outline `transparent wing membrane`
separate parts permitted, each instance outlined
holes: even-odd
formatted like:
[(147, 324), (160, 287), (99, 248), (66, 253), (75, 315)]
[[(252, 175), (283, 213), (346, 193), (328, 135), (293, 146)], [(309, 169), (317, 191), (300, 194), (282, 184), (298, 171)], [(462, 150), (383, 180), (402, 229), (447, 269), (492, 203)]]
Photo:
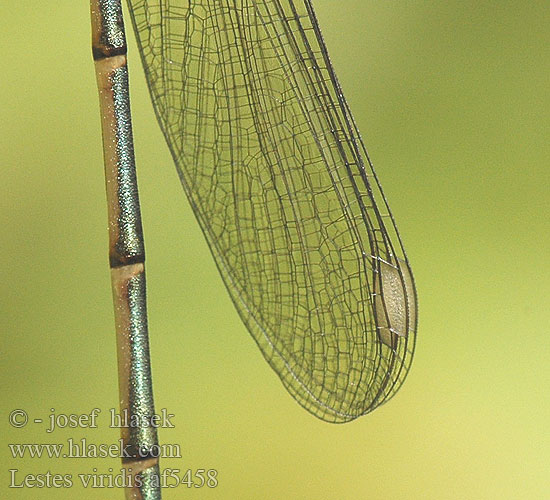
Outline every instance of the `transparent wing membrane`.
[(411, 364), (416, 332), (416, 299), (412, 275), (395, 224), (336, 78), (310, 0), (128, 0), (155, 111), (173, 156), (182, 184), (236, 308), (266, 359), (293, 397), (315, 416), (330, 422), (345, 422), (365, 414), (391, 397), (401, 385)]

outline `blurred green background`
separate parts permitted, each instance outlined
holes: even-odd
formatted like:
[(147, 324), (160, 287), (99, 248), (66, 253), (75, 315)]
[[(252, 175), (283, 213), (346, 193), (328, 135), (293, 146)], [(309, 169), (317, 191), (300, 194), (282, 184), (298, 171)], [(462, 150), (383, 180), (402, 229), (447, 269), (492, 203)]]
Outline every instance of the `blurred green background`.
[[(550, 499), (550, 405), (548, 395), (550, 374), (549, 247), (550, 13), (547, 1), (378, 2), (373, 0), (315, 1), (332, 59), (390, 202), (415, 272), (421, 305), (417, 355), (408, 380), (396, 398), (368, 416), (342, 426), (324, 424), (308, 414), (288, 396), (238, 319), (182, 192), (168, 152), (155, 121), (133, 39), (130, 33), (132, 104), (147, 252), (150, 325), (157, 409), (167, 408), (177, 428), (161, 430), (161, 442), (181, 444), (183, 459), (164, 459), (163, 467), (219, 470), (217, 489), (166, 489), (164, 498), (255, 499)], [(122, 498), (121, 490), (83, 489), (78, 482), (70, 489), (8, 489), (9, 469), (18, 469), (17, 481), (31, 473), (106, 473), (120, 469), (119, 459), (13, 459), (5, 443), (64, 443), (69, 437), (107, 444), (118, 440), (118, 430), (108, 428), (107, 411), (117, 405), (116, 355), (107, 254), (106, 214), (97, 92), (91, 56), (88, 3), (63, 0), (54, 3), (5, 1), (0, 5), (2, 61), (0, 84), (0, 230), (2, 438), (2, 499)], [(98, 429), (68, 429), (46, 434), (45, 424), (16, 429), (8, 425), (9, 411), (24, 408), (31, 418), (47, 418), (52, 407), (59, 413), (88, 413), (95, 407), (102, 409)]]

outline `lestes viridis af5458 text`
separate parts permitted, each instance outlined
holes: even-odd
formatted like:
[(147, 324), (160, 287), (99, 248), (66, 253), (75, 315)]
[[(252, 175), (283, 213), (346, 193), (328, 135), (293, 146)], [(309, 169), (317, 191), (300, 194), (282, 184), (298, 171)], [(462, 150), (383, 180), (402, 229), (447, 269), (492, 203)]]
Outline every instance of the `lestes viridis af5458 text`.
[[(236, 309), (266, 359), (295, 400), (315, 416), (329, 422), (347, 422), (369, 412), (392, 397), (401, 386), (411, 364), (416, 335), (417, 301), (411, 270), (394, 221), (330, 61), (311, 0), (127, 0), (156, 116), (171, 152), (184, 189)], [(124, 444), (134, 458), (123, 461), (134, 482), (127, 492), (130, 498), (160, 499), (158, 458), (147, 452), (157, 446), (157, 430), (149, 423), (154, 413), (147, 324), (143, 238), (134, 159), (125, 40), (121, 0), (91, 0), (93, 51), (100, 97), (109, 221), (109, 249), (116, 322), (121, 408), (132, 422), (142, 423), (122, 430)]]

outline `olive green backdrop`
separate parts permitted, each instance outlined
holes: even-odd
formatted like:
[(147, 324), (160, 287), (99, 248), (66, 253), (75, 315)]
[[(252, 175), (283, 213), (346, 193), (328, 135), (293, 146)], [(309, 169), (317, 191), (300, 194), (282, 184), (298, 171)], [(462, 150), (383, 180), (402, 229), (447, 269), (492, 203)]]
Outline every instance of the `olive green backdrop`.
[[(389, 404), (350, 424), (334, 426), (316, 420), (290, 399), (238, 319), (191, 213), (153, 115), (131, 32), (130, 63), (135, 136), (146, 242), (151, 340), (157, 408), (174, 414), (175, 429), (161, 429), (161, 442), (181, 444), (183, 459), (163, 459), (162, 466), (174, 469), (218, 469), (219, 487), (189, 490), (183, 486), (165, 491), (164, 498), (252, 500), (463, 499), (541, 499), (550, 497), (549, 308), (549, 118), (550, 14), (547, 1), (512, 1), (380, 2), (372, 0), (316, 0), (316, 7), (334, 64), (390, 202), (415, 272), (419, 294), (420, 320), (416, 358), (405, 386)], [(0, 80), (0, 310), (2, 407), (1, 496), (8, 499), (123, 498), (121, 490), (83, 489), (78, 473), (117, 473), (119, 459), (14, 459), (5, 443), (65, 443), (68, 438), (108, 444), (118, 440), (118, 430), (108, 427), (107, 411), (117, 405), (116, 355), (107, 254), (106, 216), (99, 115), (90, 44), (88, 3), (84, 0), (49, 2), (7, 0), (0, 4), (1, 75)], [(97, 429), (66, 429), (49, 433), (32, 418), (47, 419), (52, 407), (59, 413), (88, 413), (95, 407), (102, 409)], [(75, 485), (68, 489), (9, 489), (10, 469), (17, 469), (16, 482), (31, 473), (72, 474)], [(31, 422), (19, 430), (8, 425), (8, 415), (13, 409), (26, 409)]]

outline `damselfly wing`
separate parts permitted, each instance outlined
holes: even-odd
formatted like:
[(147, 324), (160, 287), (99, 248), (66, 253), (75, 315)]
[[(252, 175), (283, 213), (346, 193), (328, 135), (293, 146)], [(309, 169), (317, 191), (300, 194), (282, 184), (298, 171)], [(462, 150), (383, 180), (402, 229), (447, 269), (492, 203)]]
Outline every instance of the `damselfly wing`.
[(130, 11), (156, 115), (176, 165), (185, 192), (208, 243), (217, 266), (237, 310), (263, 354), (293, 397), (315, 416), (330, 422), (346, 422), (369, 412), (393, 396), (403, 382), (411, 364), (416, 334), (416, 295), (411, 270), (394, 221), (333, 68), (310, 0), (128, 0)]

